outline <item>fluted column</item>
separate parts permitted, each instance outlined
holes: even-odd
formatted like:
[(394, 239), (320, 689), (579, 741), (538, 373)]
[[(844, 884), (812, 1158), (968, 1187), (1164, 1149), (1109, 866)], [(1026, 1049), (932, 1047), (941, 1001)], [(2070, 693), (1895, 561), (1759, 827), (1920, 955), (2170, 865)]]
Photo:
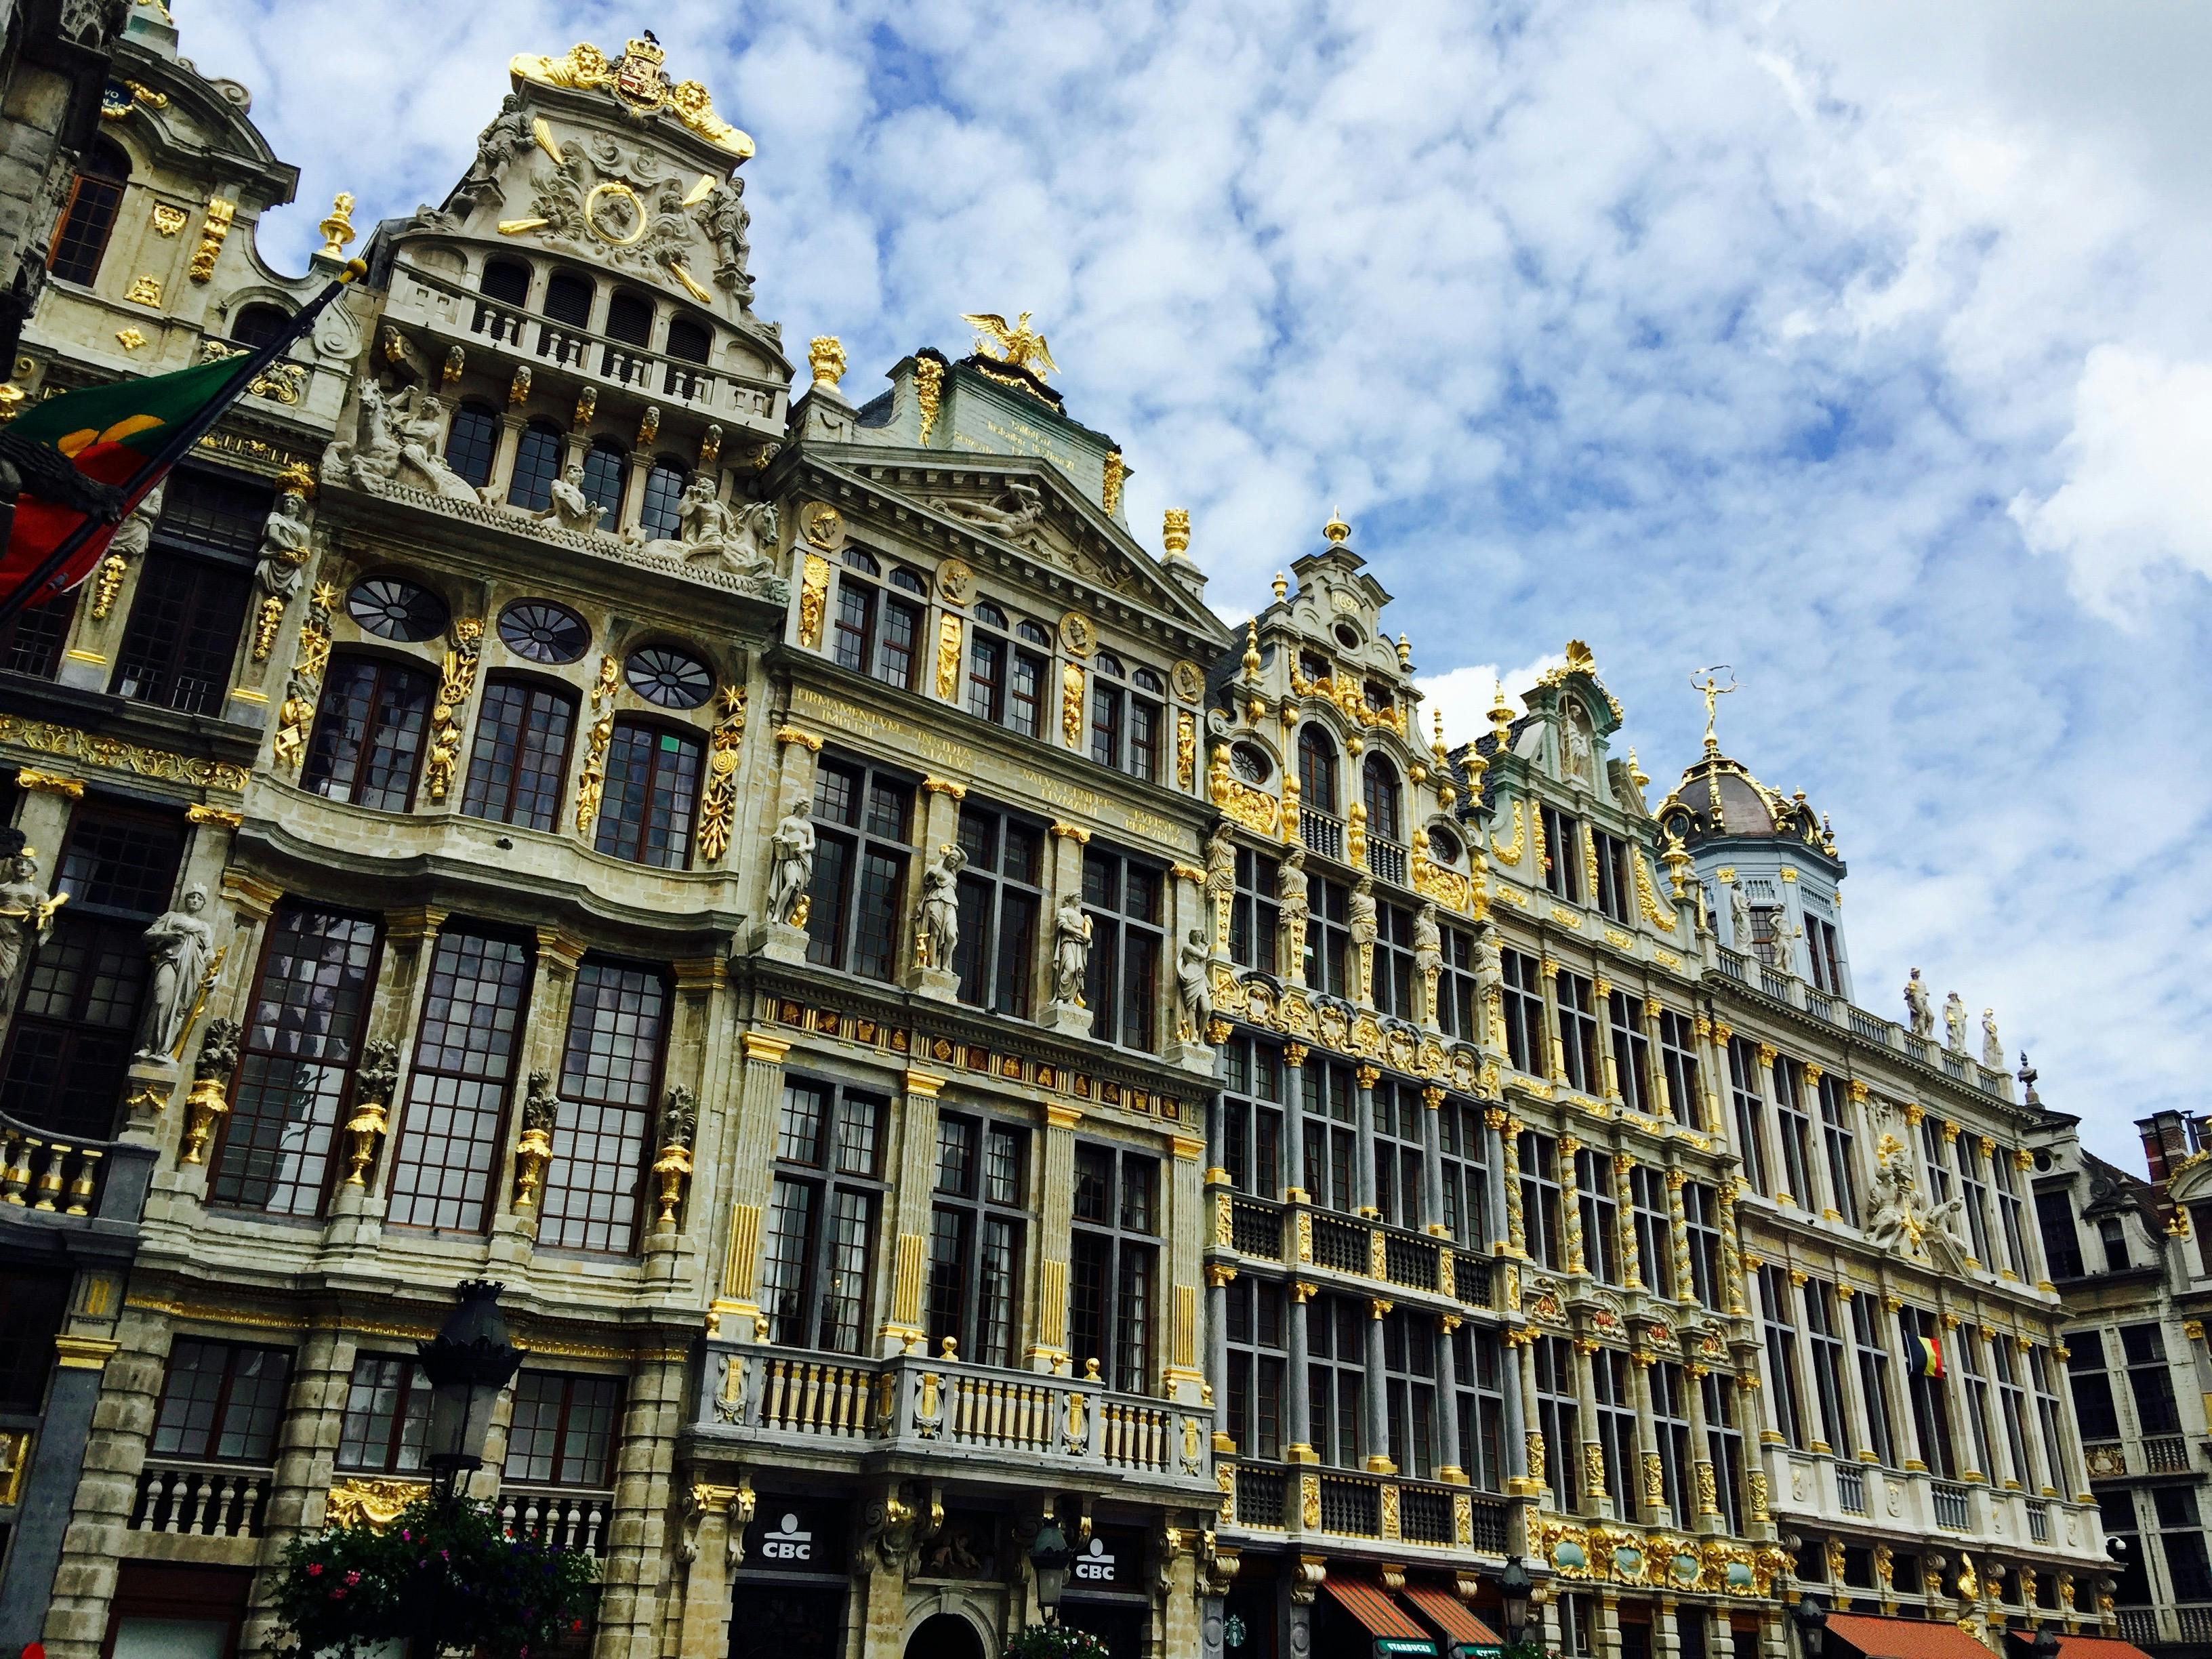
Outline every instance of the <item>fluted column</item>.
[(742, 1033), (743, 1074), (726, 1159), (726, 1223), (723, 1231), (723, 1263), (719, 1288), (709, 1309), (709, 1328), (732, 1325), (724, 1334), (745, 1340), (767, 1340), (769, 1319), (758, 1305), (759, 1251), (763, 1211), (771, 1190), (775, 1133), (782, 1107), (785, 1060), (790, 1042), (759, 1031)]
[[(925, 1341), (924, 1299), (937, 1155), (939, 1095), (946, 1080), (940, 1075), (909, 1067), (903, 1074), (902, 1102), (893, 1167), (896, 1173), (886, 1222), (892, 1247), (893, 1268), (887, 1318), (877, 1332), (879, 1353), (896, 1355), (912, 1343)], [(1065, 1227), (1055, 1230), (1048, 1218), (1043, 1227), (1048, 1238), (1056, 1231), (1065, 1237)]]
[(1571, 1456), (1572, 1448), (1547, 1449), (1539, 1419), (1531, 1422), (1539, 1391), (1534, 1348), (1539, 1333), (1531, 1326), (1509, 1331), (1507, 1340), (1512, 1352), (1508, 1361), (1516, 1368), (1520, 1386), (1505, 1390), (1509, 1425), (1517, 1419), (1521, 1432), (1509, 1438), (1508, 1458), (1525, 1496), (1541, 1498), (1547, 1494), (1548, 1455)]
[(1652, 1059), (1649, 1067), (1649, 1096), (1655, 1115), (1663, 1120), (1677, 1117), (1686, 1125), (1696, 1127), (1700, 1109), (1696, 1102), (1683, 1102), (1678, 1109), (1673, 1101), (1661, 1035), (1660, 1009), (1656, 1001), (1648, 997), (1641, 1002), (1647, 1053)]
[(1613, 1026), (1610, 998), (1613, 989), (1610, 981), (1601, 975), (1592, 980), (1593, 1012), (1598, 1025), (1600, 1070), (1602, 1097), (1610, 1103), (1621, 1103), (1623, 1096), (1613, 1036)]
[(1725, 1120), (1722, 1107), (1723, 1091), (1731, 1087), (1728, 1068), (1728, 1052), (1734, 1031), (1725, 1022), (1710, 1020), (1702, 1014), (1696, 1018), (1694, 1030), (1700, 1043), (1700, 1078), (1705, 1121), (1703, 1127), (1710, 1133), (1723, 1133)]
[(1635, 1413), (1638, 1470), (1630, 1473), (1629, 1479), (1637, 1490), (1638, 1512), (1646, 1524), (1678, 1526), (1683, 1520), (1673, 1514), (1665, 1494), (1663, 1471), (1650, 1372), (1656, 1357), (1648, 1349), (1639, 1346), (1632, 1352), (1630, 1371), (1632, 1398)]
[(1705, 1364), (1692, 1362), (1684, 1367), (1686, 1402), (1691, 1437), (1694, 1515), (1675, 1517), (1677, 1524), (1704, 1533), (1721, 1529), (1717, 1486), (1717, 1468), (1712, 1459), (1709, 1421), (1704, 1405), (1704, 1382), (1710, 1371)]
[(1564, 1085), (1567, 1081), (1564, 1060), (1564, 1049), (1560, 1036), (1556, 979), (1560, 965), (1547, 955), (1539, 959), (1539, 974), (1545, 1030), (1543, 1035), (1548, 1061), (1547, 1079), (1555, 1084)]

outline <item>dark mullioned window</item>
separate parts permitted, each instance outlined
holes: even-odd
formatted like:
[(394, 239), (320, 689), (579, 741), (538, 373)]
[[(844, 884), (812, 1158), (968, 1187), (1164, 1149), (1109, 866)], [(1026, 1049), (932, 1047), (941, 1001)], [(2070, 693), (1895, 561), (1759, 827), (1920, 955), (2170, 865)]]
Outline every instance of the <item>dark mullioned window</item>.
[(413, 1356), (365, 1354), (357, 1357), (349, 1384), (337, 1461), (339, 1468), (398, 1474), (418, 1474), (423, 1468), (431, 1392)]
[(682, 869), (688, 866), (698, 793), (703, 745), (697, 736), (643, 722), (617, 720), (614, 724), (606, 763), (606, 785), (594, 843), (599, 853), (658, 867)]
[(577, 972), (559, 1082), (559, 1115), (541, 1205), (540, 1244), (597, 1251), (629, 1251), (636, 1244), (666, 1030), (669, 990), (665, 978), (653, 969), (586, 960)]
[(462, 811), (471, 816), (540, 830), (554, 830), (562, 809), (569, 746), (575, 722), (577, 698), (568, 688), (520, 678), (495, 676), (487, 684), (471, 744)]
[(129, 157), (116, 145), (102, 139), (91, 145), (71, 185), (69, 197), (54, 233), (48, 269), (58, 278), (88, 285), (97, 277), (122, 201), (130, 171)]
[(504, 1107), (513, 1080), (530, 978), (530, 953), (520, 942), (449, 927), (437, 938), (392, 1170), (388, 1220), (397, 1225), (481, 1231), (488, 1218), (492, 1188), (503, 1146)]
[(787, 1079), (778, 1127), (775, 1173), (765, 1240), (763, 1293), (775, 1342), (853, 1354), (860, 1351), (864, 1335), (874, 1240), (884, 1190), (879, 1167), (888, 1103), (879, 1096), (803, 1078)]
[(1069, 1326), (1073, 1355), (1079, 1365), (1098, 1360), (1100, 1375), (1110, 1386), (1127, 1392), (1152, 1393), (1159, 1385), (1153, 1362), (1161, 1224), (1158, 1160), (1095, 1143), (1079, 1143), (1075, 1152), (1074, 1228), (1071, 1242)]
[(1094, 924), (1085, 1000), (1094, 1016), (1093, 1034), (1101, 1040), (1148, 1052), (1158, 1050), (1157, 1012), (1163, 951), (1164, 873), (1105, 848), (1086, 850), (1084, 869), (1084, 902)]
[(963, 1000), (1018, 1019), (1029, 1018), (1042, 898), (1042, 885), (1045, 832), (1042, 827), (981, 805), (963, 805), (957, 834), (968, 865), (958, 878), (960, 924), (954, 963)]
[(326, 798), (382, 811), (406, 811), (412, 805), (434, 687), (432, 675), (420, 668), (379, 657), (342, 655), (334, 659), (326, 673), (301, 778), (301, 787)]
[(224, 708), (233, 664), (250, 596), (252, 572), (273, 496), (268, 487), (210, 474), (179, 472), (170, 477), (134, 598), (110, 690), (118, 696), (191, 714), (220, 715)]
[(503, 1476), (506, 1480), (549, 1485), (604, 1487), (611, 1483), (613, 1447), (623, 1398), (620, 1378), (525, 1370), (518, 1374)]
[(1024, 1127), (946, 1113), (939, 1119), (927, 1293), (929, 1338), (933, 1346), (952, 1338), (960, 1358), (1004, 1368), (1015, 1363), (1018, 1291), (1026, 1220), (1028, 1131)]
[(172, 1346), (150, 1448), (156, 1455), (259, 1463), (271, 1460), (289, 1377), (290, 1350), (178, 1338)]
[(814, 814), (817, 827), (817, 850), (809, 896), (809, 961), (876, 980), (890, 980), (895, 975), (903, 890), (913, 850), (909, 837), (914, 815), (914, 787), (908, 781), (824, 756), (817, 770)]

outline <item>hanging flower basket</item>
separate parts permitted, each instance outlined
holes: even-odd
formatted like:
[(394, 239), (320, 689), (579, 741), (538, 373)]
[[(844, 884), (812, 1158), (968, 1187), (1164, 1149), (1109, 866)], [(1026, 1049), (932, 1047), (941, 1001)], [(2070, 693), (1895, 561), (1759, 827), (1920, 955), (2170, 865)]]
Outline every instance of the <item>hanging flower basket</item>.
[(1090, 1632), (1061, 1625), (1030, 1625), (1005, 1647), (1004, 1659), (1112, 1659), (1109, 1649), (1102, 1639)]
[(304, 1653), (362, 1659), (368, 1650), (395, 1640), (413, 1643), (416, 1659), (454, 1650), (490, 1659), (528, 1659), (585, 1628), (595, 1608), (597, 1564), (589, 1554), (505, 1534), (489, 1508), (465, 1501), (441, 1506), (426, 1498), (411, 1505), (383, 1528), (362, 1523), (297, 1540), (288, 1547), (276, 1596), (277, 1616)]

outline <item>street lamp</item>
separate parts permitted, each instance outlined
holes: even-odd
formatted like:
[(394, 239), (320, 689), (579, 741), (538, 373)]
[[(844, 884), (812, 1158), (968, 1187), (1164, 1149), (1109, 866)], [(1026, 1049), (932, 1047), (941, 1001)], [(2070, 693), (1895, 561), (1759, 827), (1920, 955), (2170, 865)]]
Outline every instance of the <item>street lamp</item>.
[(2038, 1632), (2032, 1644), (2032, 1652), (2036, 1659), (2056, 1659), (2061, 1650), (2062, 1641), (2055, 1626), (2045, 1624)]
[(1038, 1600), (1048, 1624), (1056, 1622), (1056, 1608), (1063, 1591), (1073, 1553), (1054, 1517), (1046, 1516), (1030, 1547), (1029, 1559), (1036, 1577)]
[(1828, 1615), (1826, 1607), (1816, 1595), (1804, 1592), (1795, 1607), (1793, 1616), (1799, 1635), (1801, 1650), (1806, 1659), (1819, 1659), (1824, 1645), (1825, 1628)]
[(417, 1344), (421, 1367), (431, 1389), (431, 1407), (426, 1437), (427, 1462), (434, 1472), (434, 1491), (442, 1504), (457, 1498), (467, 1474), (481, 1467), (494, 1406), (520, 1363), (522, 1354), (513, 1344), (497, 1301), (502, 1285), (472, 1279), (458, 1286), (456, 1307), (434, 1339)]
[(1523, 1642), (1528, 1622), (1534, 1585), (1519, 1554), (1510, 1559), (1498, 1581), (1508, 1647), (1517, 1647)]

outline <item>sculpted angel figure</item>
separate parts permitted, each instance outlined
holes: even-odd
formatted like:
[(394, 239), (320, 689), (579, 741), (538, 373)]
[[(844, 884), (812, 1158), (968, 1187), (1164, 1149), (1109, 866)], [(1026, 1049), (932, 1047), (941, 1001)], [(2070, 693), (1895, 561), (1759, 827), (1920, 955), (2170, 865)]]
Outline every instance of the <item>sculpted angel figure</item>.
[(30, 954), (46, 936), (55, 910), (68, 898), (66, 894), (51, 895), (38, 884), (37, 855), (21, 843), (21, 832), (11, 832), (19, 849), (6, 860), (4, 879), (0, 879), (0, 1011), (13, 1011)]
[(1968, 1018), (1965, 1003), (1954, 989), (1947, 995), (1943, 1009), (1943, 1018), (1947, 1034), (1947, 1048), (1954, 1053), (1964, 1054)]
[(212, 930), (201, 915), (209, 900), (204, 888), (195, 884), (184, 891), (178, 908), (158, 917), (143, 933), (150, 964), (139, 1058), (166, 1058), (173, 1054), (185, 1035), (212, 951)]
[(1053, 1000), (1080, 1007), (1085, 1005), (1084, 994), (1093, 937), (1093, 920), (1083, 908), (1079, 895), (1071, 892), (1062, 896), (1055, 908), (1054, 938)]
[(915, 922), (915, 956), (918, 965), (950, 969), (957, 946), (958, 932), (957, 877), (966, 864), (965, 855), (957, 845), (946, 843), (925, 867)]
[(551, 520), (562, 529), (587, 533), (596, 532), (604, 508), (585, 495), (582, 465), (572, 460), (550, 487), (549, 504), (534, 515), (540, 520)]
[(1923, 1037), (1932, 1036), (1935, 1024), (1935, 1015), (1927, 987), (1921, 978), (1921, 970), (1917, 967), (1912, 969), (1904, 992), (1909, 1029), (1913, 1035)]
[(781, 926), (802, 926), (797, 914), (811, 884), (817, 836), (811, 821), (811, 799), (803, 794), (794, 797), (771, 838), (771, 871), (767, 907), (770, 921)]
[(1212, 952), (1203, 927), (1191, 927), (1176, 953), (1176, 993), (1179, 1019), (1193, 1042), (1204, 1042), (1213, 1010), (1209, 970)]

